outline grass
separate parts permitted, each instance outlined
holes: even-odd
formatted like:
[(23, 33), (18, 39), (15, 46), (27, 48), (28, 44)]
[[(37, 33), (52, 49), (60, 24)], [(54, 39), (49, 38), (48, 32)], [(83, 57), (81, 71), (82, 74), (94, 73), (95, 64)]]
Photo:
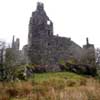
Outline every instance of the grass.
[(56, 73), (48, 73), (36, 74), (32, 77), (35, 77), (33, 78), (35, 82), (40, 83), (45, 82), (43, 81), (48, 81), (53, 79), (58, 80), (63, 80), (63, 81), (68, 79), (79, 80), (84, 78), (84, 77), (74, 73), (66, 72), (58, 72)]
[(100, 82), (94, 78), (90, 77), (83, 76), (75, 74), (76, 73), (62, 72), (58, 72), (56, 73), (48, 73), (34, 74), (32, 78), (27, 81), (7, 82), (9, 83), (0, 83), (0, 90), (3, 90), (1, 91), (0, 92), (0, 100), (100, 100)]

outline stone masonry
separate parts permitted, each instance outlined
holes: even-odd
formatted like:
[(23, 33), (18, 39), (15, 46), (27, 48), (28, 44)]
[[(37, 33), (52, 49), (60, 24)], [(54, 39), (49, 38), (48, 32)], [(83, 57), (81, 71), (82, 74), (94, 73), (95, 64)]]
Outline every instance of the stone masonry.
[(71, 58), (69, 57), (73, 57), (77, 59), (78, 60), (80, 60), (81, 55), (82, 51), (82, 48), (74, 42), (69, 38), (65, 37), (55, 36), (53, 33), (53, 23), (49, 18), (46, 13), (44, 9), (44, 4), (39, 2), (37, 3), (37, 7), (36, 11), (33, 12), (31, 17), (30, 19), (29, 26), (28, 43), (28, 51), (27, 55), (28, 53), (29, 62), (33, 64), (55, 64), (59, 63), (59, 61), (63, 60), (67, 61), (67, 59)]

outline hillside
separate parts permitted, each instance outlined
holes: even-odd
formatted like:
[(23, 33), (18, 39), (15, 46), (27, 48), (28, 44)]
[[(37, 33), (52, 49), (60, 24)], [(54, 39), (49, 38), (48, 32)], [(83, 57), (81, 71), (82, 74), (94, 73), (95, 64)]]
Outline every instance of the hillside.
[(87, 76), (83, 76), (75, 74), (76, 73), (62, 72), (58, 72), (56, 73), (47, 73), (35, 74), (27, 81), (20, 81), (4, 83), (0, 83), (0, 90), (3, 90), (1, 91), (0, 92), (0, 100), (99, 100), (100, 96), (99, 94), (100, 92), (100, 84), (99, 80), (96, 79), (92, 77)]

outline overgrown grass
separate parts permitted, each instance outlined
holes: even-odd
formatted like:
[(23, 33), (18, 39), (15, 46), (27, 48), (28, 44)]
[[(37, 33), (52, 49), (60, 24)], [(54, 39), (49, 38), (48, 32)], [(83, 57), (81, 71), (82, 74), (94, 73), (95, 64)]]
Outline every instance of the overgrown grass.
[(100, 100), (100, 82), (97, 80), (91, 77), (86, 77), (78, 75), (74, 73), (64, 72), (59, 72), (55, 73), (47, 73), (37, 74), (33, 75), (33, 77), (27, 81), (20, 81), (4, 83), (0, 83), (0, 100)]
[(52, 79), (59, 80), (65, 80), (69, 79), (78, 80), (85, 78), (84, 77), (74, 73), (66, 72), (59, 72), (55, 73), (46, 73), (38, 74), (34, 74), (33, 78), (34, 76), (33, 80), (34, 79), (35, 82), (40, 83), (44, 81), (48, 81)]

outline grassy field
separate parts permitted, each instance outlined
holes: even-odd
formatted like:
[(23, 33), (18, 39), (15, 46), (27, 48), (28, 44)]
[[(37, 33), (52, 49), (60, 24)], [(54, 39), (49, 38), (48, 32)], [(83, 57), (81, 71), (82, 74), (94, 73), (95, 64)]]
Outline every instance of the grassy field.
[(27, 81), (20, 81), (4, 83), (0, 83), (0, 100), (100, 100), (100, 84), (99, 80), (94, 79), (96, 78), (89, 77), (78, 75), (74, 73), (64, 72), (58, 72), (56, 73), (48, 73), (34, 74), (32, 78), (31, 78)]

